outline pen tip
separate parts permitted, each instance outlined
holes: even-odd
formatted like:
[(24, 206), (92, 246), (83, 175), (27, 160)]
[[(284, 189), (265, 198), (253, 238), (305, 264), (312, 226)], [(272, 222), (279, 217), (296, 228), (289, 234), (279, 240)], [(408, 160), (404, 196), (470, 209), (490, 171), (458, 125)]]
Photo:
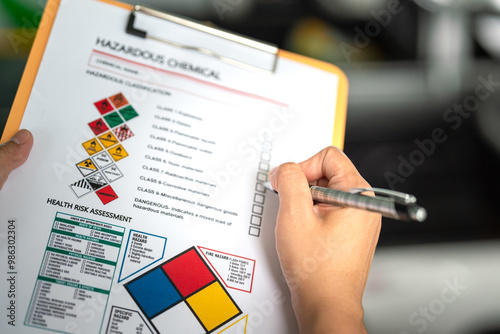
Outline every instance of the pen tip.
[(411, 208), (409, 213), (411, 219), (416, 221), (419, 222), (424, 222), (427, 217), (427, 211), (422, 207), (414, 206), (416, 207)]

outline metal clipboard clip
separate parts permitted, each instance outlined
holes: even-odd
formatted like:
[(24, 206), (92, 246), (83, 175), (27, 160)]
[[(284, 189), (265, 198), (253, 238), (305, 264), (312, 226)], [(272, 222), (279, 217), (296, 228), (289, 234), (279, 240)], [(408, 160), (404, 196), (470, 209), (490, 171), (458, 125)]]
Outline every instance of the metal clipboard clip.
[[(126, 28), (127, 33), (139, 37), (153, 40), (180, 48), (197, 52), (216, 58), (225, 63), (249, 70), (264, 73), (272, 73), (276, 70), (279, 49), (276, 46), (251, 39), (219, 29), (214, 28), (194, 21), (169, 14), (138, 5), (136, 5), (130, 14)], [(224, 56), (220, 52), (204, 46), (187, 45), (173, 40), (168, 40), (162, 37), (156, 36), (135, 27), (137, 13), (140, 13), (171, 22), (194, 30), (200, 32), (235, 43), (240, 48), (239, 53), (244, 54), (251, 52), (257, 55), (261, 53), (260, 58), (253, 56), (247, 56), (245, 61), (237, 59), (233, 56)], [(245, 53), (245, 47), (249, 50)], [(255, 63), (249, 63), (255, 60)]]

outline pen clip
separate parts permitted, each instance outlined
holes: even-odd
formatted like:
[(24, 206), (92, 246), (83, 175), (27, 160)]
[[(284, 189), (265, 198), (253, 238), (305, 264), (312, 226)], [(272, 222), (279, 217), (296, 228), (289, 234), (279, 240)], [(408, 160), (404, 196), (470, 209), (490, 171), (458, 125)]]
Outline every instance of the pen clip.
[(362, 194), (360, 193), (371, 191), (375, 193), (375, 195), (379, 195), (391, 198), (395, 202), (399, 204), (406, 205), (415, 204), (417, 200), (415, 196), (406, 193), (380, 188), (350, 188), (350, 192), (354, 194)]

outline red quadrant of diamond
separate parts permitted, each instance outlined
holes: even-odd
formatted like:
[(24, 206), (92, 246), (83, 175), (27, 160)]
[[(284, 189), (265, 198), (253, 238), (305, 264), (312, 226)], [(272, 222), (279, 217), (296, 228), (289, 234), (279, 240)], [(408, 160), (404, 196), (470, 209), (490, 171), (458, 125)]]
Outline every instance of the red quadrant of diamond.
[(209, 283), (215, 280), (215, 277), (194, 249), (190, 249), (189, 251), (170, 261), (163, 265), (163, 268), (167, 274), (184, 297), (185, 297), (205, 286)]
[(95, 192), (104, 205), (118, 198), (117, 194), (114, 191), (112, 187), (108, 185), (108, 186), (105, 187)]

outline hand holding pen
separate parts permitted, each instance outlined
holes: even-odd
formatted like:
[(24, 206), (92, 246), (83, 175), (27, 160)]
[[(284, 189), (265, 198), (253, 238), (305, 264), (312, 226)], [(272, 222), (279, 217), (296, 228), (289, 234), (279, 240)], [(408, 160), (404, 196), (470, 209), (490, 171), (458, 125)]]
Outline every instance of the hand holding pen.
[(336, 147), (328, 147), (304, 162), (284, 164), (271, 171), (270, 178), (271, 185), (278, 193), (280, 199), (276, 227), (276, 247), (285, 278), (290, 288), (293, 306), (301, 333), (366, 333), (363, 321), (363, 311), (361, 301), (369, 270), (381, 227), (381, 214), (368, 211), (314, 202), (311, 193), (310, 185), (325, 187), (347, 192), (352, 188), (370, 188), (369, 184), (362, 178), (349, 159)]
[[(310, 185), (311, 196), (314, 202), (334, 205), (342, 207), (347, 207), (370, 211), (379, 213), (386, 217), (398, 220), (423, 222), (427, 218), (427, 213), (425, 209), (417, 205), (415, 196), (400, 192), (378, 188), (351, 188), (349, 192), (342, 191), (318, 186)], [(264, 186), (268, 189), (277, 193), (269, 182), (265, 182)], [(375, 196), (362, 195), (366, 192), (373, 192)]]

